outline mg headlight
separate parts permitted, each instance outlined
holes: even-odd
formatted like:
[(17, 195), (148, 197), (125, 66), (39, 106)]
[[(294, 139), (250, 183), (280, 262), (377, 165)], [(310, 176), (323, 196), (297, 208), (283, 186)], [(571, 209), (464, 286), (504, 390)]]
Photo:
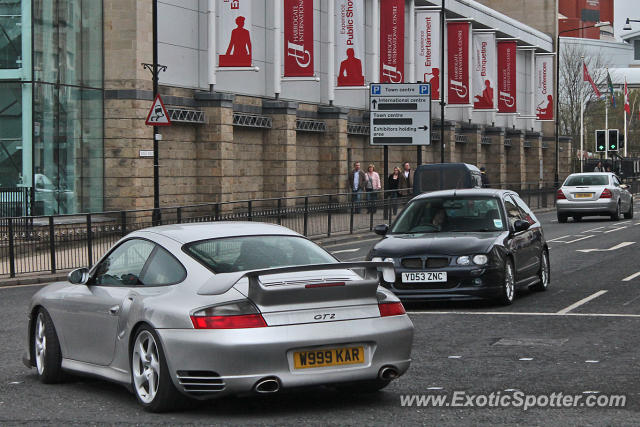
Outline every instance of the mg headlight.
[(473, 260), (473, 263), (477, 265), (483, 265), (487, 264), (488, 260), (488, 257), (485, 255), (481, 254), (479, 255), (475, 255), (472, 260)]
[(459, 265), (470, 265), (471, 263), (470, 257), (468, 256), (460, 256), (459, 258), (458, 256), (456, 263)]

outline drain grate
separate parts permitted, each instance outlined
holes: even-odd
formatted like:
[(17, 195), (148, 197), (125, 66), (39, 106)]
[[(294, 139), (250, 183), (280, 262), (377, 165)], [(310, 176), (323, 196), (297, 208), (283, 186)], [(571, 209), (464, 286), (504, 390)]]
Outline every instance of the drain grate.
[(491, 345), (498, 346), (530, 346), (547, 347), (560, 346), (567, 342), (569, 338), (561, 338), (557, 339), (547, 338), (501, 338)]

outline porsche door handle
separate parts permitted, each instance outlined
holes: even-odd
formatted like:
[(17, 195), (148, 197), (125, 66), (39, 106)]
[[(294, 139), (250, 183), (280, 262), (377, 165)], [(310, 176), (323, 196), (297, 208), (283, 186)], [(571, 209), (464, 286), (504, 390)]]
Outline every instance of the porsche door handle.
[(120, 311), (120, 307), (121, 306), (117, 305), (115, 306), (114, 306), (109, 309), (109, 313), (112, 315), (118, 315)]

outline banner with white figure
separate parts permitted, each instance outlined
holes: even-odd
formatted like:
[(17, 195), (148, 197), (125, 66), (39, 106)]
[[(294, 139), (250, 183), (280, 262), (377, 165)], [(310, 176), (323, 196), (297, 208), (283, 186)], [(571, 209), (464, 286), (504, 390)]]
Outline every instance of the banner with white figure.
[(534, 86), (535, 112), (538, 120), (543, 121), (549, 121), (554, 119), (553, 74), (553, 65), (554, 55), (550, 54), (535, 54), (535, 82)]
[(336, 69), (338, 70), (337, 81), (337, 87), (352, 86), (363, 86), (365, 82), (364, 72), (365, 54), (364, 42), (365, 32), (364, 9), (364, 1), (360, 0), (335, 0), (335, 32), (336, 30), (335, 45)]
[(472, 60), (473, 60), (472, 69), (473, 107), (477, 110), (491, 110), (496, 109), (496, 86), (497, 60), (496, 37), (495, 32), (474, 32), (473, 37)]
[(440, 73), (441, 69), (440, 60), (440, 44), (442, 39), (440, 33), (440, 11), (418, 10), (416, 14), (415, 22), (416, 26), (415, 33), (415, 53), (416, 75), (418, 80), (426, 83), (430, 83), (431, 87), (431, 100), (439, 100), (441, 92), (440, 87)]
[(252, 63), (251, 16), (252, 0), (218, 0), (219, 19), (219, 67), (250, 67)]

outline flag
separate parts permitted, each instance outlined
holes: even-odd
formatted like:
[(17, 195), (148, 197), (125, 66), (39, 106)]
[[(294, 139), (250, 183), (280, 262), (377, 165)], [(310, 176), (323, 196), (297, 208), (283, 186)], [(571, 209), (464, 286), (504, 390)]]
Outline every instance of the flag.
[(586, 63), (583, 62), (583, 81), (588, 81), (591, 85), (595, 93), (598, 98), (601, 97), (601, 94), (591, 77), (589, 73), (587, 68)]
[(607, 82), (611, 99), (612, 105), (614, 109), (616, 106), (613, 84), (608, 70), (607, 68)]
[(628, 89), (626, 80), (626, 76), (625, 78), (624, 91), (624, 108), (627, 114), (630, 114), (630, 106), (629, 102)]

